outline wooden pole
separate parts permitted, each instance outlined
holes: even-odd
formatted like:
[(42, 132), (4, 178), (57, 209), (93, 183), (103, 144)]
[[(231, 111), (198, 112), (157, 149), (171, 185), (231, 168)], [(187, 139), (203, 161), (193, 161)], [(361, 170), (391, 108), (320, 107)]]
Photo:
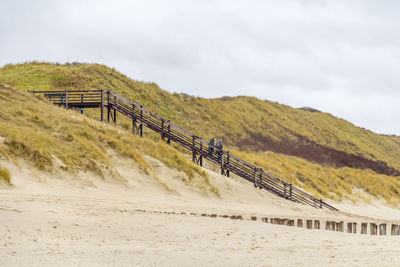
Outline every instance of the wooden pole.
[(361, 222), (361, 234), (367, 234), (367, 232), (368, 226), (367, 228), (368, 224), (368, 223), (363, 222), (362, 224)]
[(254, 187), (257, 187), (258, 186), (257, 179), (257, 170), (258, 169), (254, 168), (254, 178), (253, 176), (254, 180)]
[[(170, 137), (170, 129), (171, 131), (170, 127), (171, 129), (170, 124), (169, 122), (167, 129), (167, 131)], [(170, 139), (168, 136), (167, 143), (168, 144), (170, 145)]]
[(288, 184), (284, 183), (284, 197), (286, 200), (287, 196), (287, 185)]
[(226, 175), (228, 177), (230, 177), (230, 166), (229, 168), (230, 160), (230, 153), (231, 152), (227, 151), (227, 157), (226, 168), (227, 166)]
[(116, 98), (114, 95), (114, 108), (113, 112), (114, 110), (113, 122), (116, 123), (116, 118), (117, 120), (116, 116), (117, 118), (116, 102)]
[(65, 107), (67, 110), (68, 106), (68, 90), (66, 90), (65, 93)]
[(141, 108), (140, 113), (141, 122), (140, 123), (140, 135), (142, 138), (143, 134), (143, 122), (142, 124), (143, 120), (143, 105), (141, 105), (140, 108)]
[(164, 119), (161, 119), (161, 139), (164, 140)]
[(110, 92), (108, 89), (107, 94), (107, 120), (109, 124), (110, 121), (111, 110), (110, 103)]
[(196, 162), (196, 158), (195, 147), (195, 135), (193, 135), (192, 138), (192, 161), (195, 162)]
[(105, 120), (104, 119), (104, 99), (103, 101), (104, 95), (104, 91), (102, 88), (101, 93), (101, 121)]
[(224, 175), (224, 158), (223, 151), (218, 152), (221, 153), (221, 174)]
[(309, 229), (313, 229), (313, 221), (311, 220), (306, 220), (306, 228)]
[(135, 106), (133, 103), (132, 108), (132, 133), (135, 134), (136, 128), (136, 123), (135, 110)]
[[(203, 165), (202, 154), (201, 156), (200, 154), (199, 159), (199, 163), (202, 168)], [(201, 146), (203, 146), (201, 141), (200, 144), (200, 150), (201, 152), (203, 147)]]

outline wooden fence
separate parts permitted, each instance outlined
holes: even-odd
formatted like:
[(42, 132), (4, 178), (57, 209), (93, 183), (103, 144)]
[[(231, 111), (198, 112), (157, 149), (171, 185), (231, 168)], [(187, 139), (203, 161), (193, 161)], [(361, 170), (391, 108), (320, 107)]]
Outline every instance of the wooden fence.
[(192, 152), (192, 160), (202, 166), (204, 158), (220, 166), (222, 175), (228, 176), (232, 173), (253, 183), (255, 187), (266, 190), (278, 196), (292, 201), (310, 205), (316, 208), (326, 208), (332, 210), (337, 210), (337, 209), (321, 200), (276, 177), (224, 150), (220, 151), (216, 146), (209, 145), (207, 141), (176, 125), (169, 120), (165, 119), (130, 100), (110, 91), (100, 90), (75, 90), (71, 91), (30, 91), (34, 93), (42, 94), (46, 97), (54, 104), (64, 106), (67, 108), (101, 108), (101, 119), (103, 122), (104, 116), (104, 111), (107, 111), (107, 121), (116, 122), (118, 112), (130, 118), (132, 122), (132, 132), (142, 136), (144, 126), (160, 134), (162, 139), (168, 142), (172, 141), (187, 149)]

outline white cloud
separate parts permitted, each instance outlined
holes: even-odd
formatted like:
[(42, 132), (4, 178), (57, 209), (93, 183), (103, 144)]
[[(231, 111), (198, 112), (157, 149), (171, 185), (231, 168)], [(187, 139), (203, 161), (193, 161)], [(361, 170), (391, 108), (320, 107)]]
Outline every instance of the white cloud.
[(312, 106), (349, 120), (358, 125), (383, 133), (400, 133), (399, 121), (395, 115), (400, 112), (399, 98), (400, 72), (400, 33), (398, 11), (400, 7), (400, 1), (305, 1), (108, 1), (43, 1), (1, 1), (0, 6), (2, 13), (0, 20), (0, 64), (20, 62), (29, 60), (98, 62), (112, 66), (135, 79), (157, 82), (164, 89), (208, 97), (227, 95), (251, 95), (295, 106)]

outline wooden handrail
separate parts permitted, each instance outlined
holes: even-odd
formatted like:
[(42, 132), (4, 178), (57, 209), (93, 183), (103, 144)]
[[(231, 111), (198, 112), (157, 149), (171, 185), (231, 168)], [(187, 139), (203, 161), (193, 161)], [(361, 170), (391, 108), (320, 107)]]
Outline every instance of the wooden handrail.
[[(103, 90), (75, 90), (61, 91), (51, 90), (53, 91), (29, 91), (33, 93), (46, 94), (51, 94), (64, 93), (66, 98), (64, 104), (61, 96), (58, 103), (56, 97), (51, 99), (54, 104), (66, 105), (68, 107), (78, 106), (86, 103), (92, 107), (101, 107), (106, 106), (109, 110), (113, 109), (130, 118), (134, 118), (139, 123), (160, 134), (164, 137), (175, 142), (193, 153), (205, 158), (216, 164), (220, 164), (222, 168), (239, 176), (270, 192), (287, 199), (320, 208), (324, 207), (333, 210), (337, 210), (336, 208), (298, 188), (272, 175), (234, 155), (224, 150), (220, 151), (221, 155), (218, 157), (215, 152), (210, 154), (210, 148), (214, 151), (219, 151), (217, 147), (209, 144), (206, 140), (176, 125), (169, 120), (163, 118), (157, 114), (150, 111), (138, 104), (109, 90), (104, 95)], [(82, 97), (77, 104), (76, 98), (80, 93)], [(262, 178), (256, 181), (256, 176), (258, 172)], [(112, 96), (113, 101), (109, 101), (105, 98)], [(168, 126), (169, 132), (164, 131)], [(229, 161), (226, 159), (229, 153)], [(85, 95), (89, 98), (85, 100)], [(289, 195), (286, 191), (289, 190)]]

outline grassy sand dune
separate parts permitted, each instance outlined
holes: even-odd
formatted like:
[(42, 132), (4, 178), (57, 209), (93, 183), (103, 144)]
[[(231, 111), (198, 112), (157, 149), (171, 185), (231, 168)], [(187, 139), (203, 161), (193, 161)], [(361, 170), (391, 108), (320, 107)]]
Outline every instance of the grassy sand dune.
[[(27, 161), (39, 170), (53, 171), (60, 169), (71, 172), (88, 171), (93, 172), (104, 178), (118, 179), (124, 182), (123, 178), (119, 174), (110, 160), (110, 151), (122, 157), (132, 158), (145, 174), (152, 174), (152, 167), (143, 155), (148, 155), (159, 160), (169, 167), (183, 172), (189, 183), (193, 180), (200, 180), (205, 188), (218, 194), (218, 190), (210, 184), (207, 174), (201, 168), (194, 164), (181, 153), (161, 140), (154, 140), (150, 138), (141, 138), (130, 133), (121, 128), (99, 122), (72, 110), (67, 110), (53, 105), (40, 97), (34, 97), (30, 94), (19, 90), (5, 87), (0, 85), (0, 135), (2, 139), (0, 154), (5, 159), (13, 161), (18, 165), (20, 159)], [(10, 182), (6, 171), (1, 171), (2, 180)]]
[(326, 113), (312, 112), (296, 109), (280, 104), (251, 97), (225, 97), (217, 99), (208, 99), (167, 92), (161, 89), (154, 83), (148, 83), (133, 80), (115, 70), (102, 65), (94, 64), (54, 64), (33, 62), (24, 64), (12, 65), (7, 65), (0, 69), (0, 83), (11, 85), (17, 88), (39, 90), (62, 89), (104, 89), (114, 91), (141, 104), (193, 132), (206, 138), (213, 137), (222, 137), (228, 145), (249, 151), (271, 151), (301, 157), (308, 160), (337, 167), (345, 166), (363, 169), (368, 168), (380, 173), (398, 176), (400, 168), (400, 143), (393, 138), (377, 134), (365, 129), (357, 127), (350, 123)]
[[(92, 171), (104, 178), (109, 177), (124, 182), (124, 177), (115, 169), (115, 165), (110, 162), (110, 152), (115, 153), (121, 157), (133, 159), (143, 172), (151, 175), (168, 189), (173, 190), (165, 183), (164, 178), (155, 173), (144, 155), (148, 155), (159, 160), (170, 168), (178, 170), (185, 174), (184, 180), (189, 184), (196, 183), (205, 192), (212, 192), (218, 195), (220, 190), (210, 182), (209, 178), (205, 171), (190, 161), (189, 156), (160, 140), (160, 137), (146, 131), (144, 139), (131, 134), (126, 128), (103, 123), (75, 111), (53, 106), (45, 99), (38, 96), (34, 97), (30, 94), (20, 90), (0, 86), (0, 134), (2, 141), (0, 148), (0, 154), (4, 158), (17, 164), (20, 159), (30, 162), (36, 169), (52, 171), (59, 169), (76, 173), (80, 171)], [(231, 148), (231, 152), (290, 183), (294, 184), (323, 199), (329, 198), (339, 201), (344, 199), (370, 201), (365, 196), (359, 193), (359, 189), (364, 191), (373, 196), (384, 199), (390, 204), (396, 206), (400, 198), (399, 189), (400, 183), (399, 178), (375, 173), (370, 170), (363, 170), (351, 168), (334, 168), (328, 165), (320, 165), (297, 157), (269, 152), (245, 152)], [(10, 175), (4, 167), (0, 179), (7, 184), (11, 183)]]
[[(360, 222), (398, 223), (398, 210), (386, 204), (398, 205), (400, 196), (398, 177), (383, 175), (367, 169), (334, 166), (334, 164), (320, 164), (298, 157), (255, 149), (248, 141), (244, 147), (232, 136), (233, 145), (229, 148), (232, 153), (266, 170), (319, 196), (338, 200), (339, 212), (311, 207), (288, 201), (256, 188), (249, 182), (234, 176), (228, 178), (210, 170), (200, 168), (190, 161), (190, 156), (175, 147), (166, 145), (158, 136), (146, 131), (143, 138), (131, 134), (128, 121), (121, 119), (117, 125), (98, 122), (98, 111), (89, 111), (82, 115), (76, 111), (54, 106), (45, 99), (14, 88), (0, 84), (0, 213), (0, 265), (8, 266), (45, 265), (161, 265), (219, 265), (223, 266), (240, 265), (246, 266), (283, 265), (307, 266), (312, 265), (397, 265), (396, 256), (399, 252), (398, 236), (360, 235)], [(115, 71), (99, 65), (56, 66), (47, 64), (26, 64), (15, 67), (22, 72), (12, 73), (13, 65), (0, 70), (0, 78), (21, 88), (43, 89), (85, 87), (88, 81), (106, 86), (111, 84), (128, 90), (125, 95), (134, 94), (138, 86), (143, 89), (143, 101), (147, 101), (150, 107), (195, 132), (197, 116), (203, 117), (201, 122), (208, 124), (212, 133), (222, 130), (220, 124), (199, 112), (193, 118), (187, 105), (206, 103), (201, 110), (207, 110), (209, 104), (218, 106), (222, 102), (249, 101), (249, 115), (253, 106), (257, 115), (259, 100), (252, 98), (210, 100), (172, 95), (158, 89), (156, 85), (131, 81)], [(358, 222), (357, 234), (267, 224), (259, 219), (263, 217), (320, 220), (323, 228), (325, 221)], [(383, 137), (364, 130), (375, 142), (360, 139), (353, 149), (365, 153), (379, 147), (382, 160), (393, 152), (389, 142), (399, 145), (398, 137)], [(280, 125), (270, 131), (277, 131), (277, 145), (283, 137), (292, 145), (299, 144), (286, 131), (279, 134)], [(344, 142), (342, 150), (349, 149), (347, 128), (343, 136), (323, 137), (329, 140)], [(290, 108), (274, 103), (264, 102), (283, 110), (280, 119), (274, 115), (274, 119), (283, 124)], [(242, 123), (236, 133), (241, 139), (251, 136)], [(227, 127), (239, 121), (227, 116), (217, 120)], [(214, 215), (241, 215), (245, 220), (233, 220)], [(264, 130), (264, 124), (250, 120), (249, 124)], [(330, 128), (313, 120), (314, 127)], [(336, 123), (338, 133), (342, 129), (337, 119), (331, 116)], [(119, 78), (109, 80), (108, 71)], [(181, 105), (182, 110), (175, 110), (172, 104)], [(232, 111), (222, 104), (223, 113)], [(206, 167), (217, 170), (215, 166), (206, 163)], [(152, 98), (161, 106), (155, 108)], [(351, 125), (353, 131), (364, 131)], [(349, 200), (360, 202), (356, 205)], [(363, 143), (368, 145), (361, 149)]]

